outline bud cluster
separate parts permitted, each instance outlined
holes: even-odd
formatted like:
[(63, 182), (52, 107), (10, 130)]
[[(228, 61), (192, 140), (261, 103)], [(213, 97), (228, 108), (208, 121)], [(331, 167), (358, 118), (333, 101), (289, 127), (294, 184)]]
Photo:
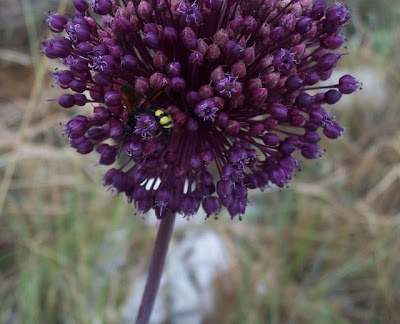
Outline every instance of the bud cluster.
[[(340, 33), (349, 18), (349, 10), (339, 2), (329, 7), (326, 0), (207, 0), (200, 1), (180, 0), (93, 0), (91, 6), (84, 0), (74, 0), (75, 17), (49, 13), (47, 23), (56, 36), (44, 42), (42, 48), (47, 57), (61, 60), (68, 68), (54, 73), (53, 78), (63, 89), (69, 89), (71, 93), (61, 95), (57, 101), (64, 108), (92, 103), (94, 107), (92, 116), (77, 115), (66, 124), (63, 133), (69, 136), (71, 145), (80, 153), (99, 152), (101, 164), (110, 165), (116, 161), (119, 147), (125, 138), (124, 150), (129, 161), (109, 170), (104, 177), (104, 185), (111, 187), (116, 194), (124, 193), (129, 201), (134, 202), (138, 211), (144, 213), (154, 208), (159, 219), (170, 212), (191, 216), (202, 206), (208, 217), (219, 213), (224, 205), (232, 217), (244, 215), (248, 199), (248, 189), (264, 189), (272, 185), (284, 187), (300, 167), (294, 153), (298, 151), (305, 159), (316, 159), (324, 153), (319, 144), (322, 135), (331, 139), (339, 138), (344, 130), (325, 108), (339, 101), (343, 94), (350, 94), (361, 87), (351, 75), (344, 75), (337, 84), (326, 86), (319, 83), (328, 80), (342, 56), (339, 51), (345, 40)], [(147, 114), (141, 114), (134, 130), (125, 136), (128, 113), (122, 101), (119, 87), (128, 83), (145, 99), (166, 85), (167, 89), (154, 103), (169, 114), (174, 124), (172, 140), (164, 138), (156, 119)]]

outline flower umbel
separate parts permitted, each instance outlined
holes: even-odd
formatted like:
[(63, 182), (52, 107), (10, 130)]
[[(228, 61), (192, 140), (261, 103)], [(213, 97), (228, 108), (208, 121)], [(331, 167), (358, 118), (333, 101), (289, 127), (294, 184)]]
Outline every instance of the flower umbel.
[[(91, 9), (85, 0), (74, 0), (75, 17), (49, 13), (47, 22), (52, 32), (61, 34), (43, 42), (43, 51), (50, 59), (60, 59), (68, 68), (54, 73), (53, 78), (63, 89), (70, 89), (75, 93), (59, 96), (58, 103), (65, 108), (93, 103), (94, 109), (92, 116), (78, 115), (66, 124), (64, 132), (79, 153), (86, 154), (94, 150), (100, 154), (100, 164), (111, 165), (115, 163), (119, 148), (125, 136), (128, 114), (120, 96), (120, 86), (130, 84), (143, 98), (147, 98), (167, 84), (167, 89), (154, 103), (169, 114), (174, 124), (172, 140), (163, 135), (155, 117), (141, 112), (134, 129), (127, 134), (123, 149), (126, 161), (107, 172), (103, 182), (117, 194), (124, 193), (142, 214), (153, 208), (160, 219), (168, 212), (191, 216), (202, 206), (208, 216), (217, 215), (224, 205), (232, 217), (244, 215), (250, 189), (263, 189), (271, 185), (285, 186), (299, 168), (299, 162), (293, 155), (298, 150), (305, 159), (316, 159), (324, 152), (318, 145), (322, 134), (331, 139), (340, 137), (343, 130), (326, 109), (326, 105), (334, 105), (343, 95), (359, 90), (360, 84), (350, 75), (343, 76), (337, 85), (315, 86), (316, 82), (328, 80), (341, 57), (337, 50), (345, 43), (340, 31), (349, 18), (349, 10), (339, 2), (327, 8), (327, 0), (222, 0), (187, 1), (179, 0), (128, 1), (94, 0)], [(320, 90), (318, 94), (310, 95), (308, 90)]]

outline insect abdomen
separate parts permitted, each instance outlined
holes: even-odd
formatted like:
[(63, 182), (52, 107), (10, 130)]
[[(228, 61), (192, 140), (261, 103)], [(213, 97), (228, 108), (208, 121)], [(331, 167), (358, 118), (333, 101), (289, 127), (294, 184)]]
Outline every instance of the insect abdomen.
[(167, 138), (169, 139), (172, 137), (173, 131), (173, 123), (171, 118), (166, 112), (161, 109), (157, 109), (156, 111), (155, 109), (154, 115), (157, 119), (162, 129), (162, 131)]

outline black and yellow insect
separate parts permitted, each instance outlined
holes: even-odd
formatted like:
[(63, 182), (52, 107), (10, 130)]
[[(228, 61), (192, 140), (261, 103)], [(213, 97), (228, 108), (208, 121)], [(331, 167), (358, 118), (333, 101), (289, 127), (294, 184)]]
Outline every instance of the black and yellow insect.
[(123, 139), (119, 150), (118, 155), (119, 156), (124, 145), (126, 141), (127, 134), (134, 132), (136, 128), (136, 124), (140, 114), (144, 113), (155, 117), (159, 124), (162, 132), (165, 137), (169, 140), (172, 138), (173, 132), (173, 122), (170, 116), (161, 108), (157, 106), (152, 104), (165, 90), (167, 86), (161, 88), (143, 103), (140, 105), (141, 97), (133, 87), (128, 84), (121, 85), (120, 91), (123, 103), (126, 108), (128, 112), (128, 121), (127, 119), (125, 134)]

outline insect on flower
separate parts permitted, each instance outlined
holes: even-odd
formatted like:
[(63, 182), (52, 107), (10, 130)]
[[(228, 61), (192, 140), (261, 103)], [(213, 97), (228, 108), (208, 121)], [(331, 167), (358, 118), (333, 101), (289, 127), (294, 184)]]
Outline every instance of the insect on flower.
[[(173, 133), (173, 123), (171, 117), (161, 108), (152, 104), (165, 90), (167, 88), (167, 84), (161, 88), (143, 103), (140, 105), (141, 97), (133, 87), (128, 84), (121, 85), (120, 91), (122, 99), (128, 113), (128, 119), (126, 125), (125, 133), (118, 152), (118, 158), (126, 141), (127, 134), (137, 131), (136, 125), (141, 115), (146, 114), (150, 116), (154, 116), (161, 128), (163, 134), (169, 141), (172, 137)], [(149, 127), (154, 127), (155, 125), (148, 120), (149, 124)]]

